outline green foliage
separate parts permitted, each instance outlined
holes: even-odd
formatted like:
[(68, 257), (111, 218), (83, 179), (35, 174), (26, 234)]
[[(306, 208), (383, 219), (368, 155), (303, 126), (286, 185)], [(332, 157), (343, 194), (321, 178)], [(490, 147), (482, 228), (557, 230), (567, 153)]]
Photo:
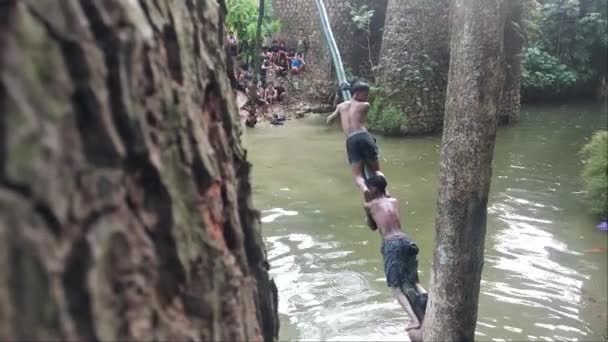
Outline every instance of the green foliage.
[(550, 90), (555, 93), (559, 93), (563, 89), (574, 85), (577, 80), (577, 73), (564, 64), (560, 63), (557, 58), (538, 48), (528, 48), (526, 55), (526, 60), (522, 84), (524, 88), (530, 91), (541, 91)]
[(367, 5), (363, 5), (358, 8), (349, 5), (350, 11), (351, 19), (356, 28), (363, 33), (366, 39), (367, 43), (366, 47), (368, 54), (368, 61), (370, 65), (370, 69), (372, 73), (374, 80), (376, 80), (376, 72), (377, 66), (373, 64), (371, 53), (371, 23), (375, 13), (375, 10), (370, 10)]
[(350, 6), (350, 12), (351, 18), (353, 22), (358, 29), (363, 31), (369, 34), (370, 30), (370, 25), (375, 12), (375, 10), (369, 10), (367, 5), (363, 5), (358, 8)]
[(525, 4), (526, 16), (524, 20), (528, 39), (528, 51), (526, 55), (528, 59), (525, 64), (526, 70), (524, 74), (524, 93), (528, 90), (537, 91), (541, 89), (554, 94), (562, 90), (564, 86), (571, 87), (574, 83), (581, 84), (593, 84), (606, 74), (606, 50), (608, 46), (608, 9), (605, 0), (527, 0)]
[(591, 141), (583, 147), (580, 153), (584, 160), (584, 166), (581, 174), (585, 184), (585, 188), (592, 212), (598, 215), (602, 218), (608, 218), (608, 131), (599, 131), (594, 134)]
[(368, 121), (369, 125), (372, 130), (378, 130), (382, 131), (386, 134), (394, 134), (399, 132), (406, 119), (404, 114), (395, 106), (391, 104), (387, 105), (387, 102), (382, 92), (374, 97), (371, 108), (368, 114)]
[[(254, 0), (227, 0), (228, 14), (225, 23), (228, 29), (234, 32), (239, 40), (241, 51), (241, 55), (248, 60), (252, 59), (254, 55), (257, 23), (259, 12), (258, 1)], [(274, 33), (279, 31), (281, 27), (280, 22), (273, 18), (273, 9), (266, 0), (264, 18), (262, 24), (262, 41), (265, 37), (269, 37)]]
[(407, 95), (415, 97), (418, 89), (430, 86), (435, 76), (434, 70), (439, 66), (438, 62), (434, 61), (429, 55), (425, 54), (416, 55), (416, 60), (412, 63), (407, 63), (396, 69), (399, 74), (403, 84), (400, 88), (412, 90), (412, 93)]

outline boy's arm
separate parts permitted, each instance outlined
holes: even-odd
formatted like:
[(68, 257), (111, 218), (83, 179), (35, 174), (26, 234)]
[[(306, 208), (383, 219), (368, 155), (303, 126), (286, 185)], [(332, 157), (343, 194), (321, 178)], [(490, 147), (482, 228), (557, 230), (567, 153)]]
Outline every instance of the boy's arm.
[(370, 203), (365, 203), (364, 205), (365, 213), (366, 211), (367, 221), (366, 219), (369, 228), (374, 231), (378, 229), (377, 225), (373, 218), (371, 214), (371, 207)]
[(339, 108), (340, 110), (340, 106), (339, 104), (336, 108), (335, 112), (328, 116), (327, 120), (327, 124), (331, 124), (340, 114)]
[(364, 111), (364, 115), (362, 117), (362, 123), (365, 124), (367, 123), (368, 119), (368, 114), (371, 107), (372, 106), (368, 103), (365, 103)]

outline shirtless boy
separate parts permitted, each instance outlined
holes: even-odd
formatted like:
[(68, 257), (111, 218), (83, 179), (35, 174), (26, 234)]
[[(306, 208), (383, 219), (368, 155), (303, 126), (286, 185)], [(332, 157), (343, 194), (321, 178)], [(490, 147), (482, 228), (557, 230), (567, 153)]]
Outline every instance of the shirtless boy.
[(368, 216), (368, 224), (372, 230), (378, 230), (383, 240), (381, 250), (383, 258), (387, 284), (391, 289), (393, 295), (411, 318), (412, 322), (406, 329), (412, 341), (421, 341), (421, 326), (426, 309), (427, 293), (419, 283), (417, 272), (418, 261), (417, 260), (418, 248), (414, 242), (410, 240), (406, 234), (401, 231), (399, 203), (396, 198), (389, 197), (386, 193), (387, 182), (383, 176), (376, 175), (367, 180), (367, 185), (370, 191), (370, 200), (366, 202), (364, 206)]
[(367, 130), (365, 126), (370, 105), (368, 102), (369, 88), (367, 84), (360, 82), (356, 82), (351, 88), (353, 96), (352, 100), (344, 102), (338, 105), (335, 112), (327, 118), (327, 123), (330, 124), (340, 115), (343, 130), (347, 138), (346, 143), (348, 158), (351, 165), (354, 179), (357, 186), (363, 191), (366, 197), (369, 192), (363, 174), (366, 165), (372, 176), (377, 175), (383, 175), (379, 172), (378, 153), (378, 149), (374, 138)]

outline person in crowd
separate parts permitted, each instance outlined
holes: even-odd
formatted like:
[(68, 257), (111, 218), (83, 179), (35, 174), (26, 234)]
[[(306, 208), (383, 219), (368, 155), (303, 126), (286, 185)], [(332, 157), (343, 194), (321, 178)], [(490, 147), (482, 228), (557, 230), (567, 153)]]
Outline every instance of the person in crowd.
[(266, 82), (267, 74), (268, 70), (273, 68), (271, 67), (273, 67), (269, 59), (270, 58), (264, 58), (263, 62), (260, 66), (260, 72), (259, 74), (261, 87), (265, 87), (266, 86)]
[(285, 99), (287, 95), (286, 89), (284, 86), (280, 85), (276, 87), (275, 86), (276, 94), (276, 101), (280, 103), (282, 103)]
[(304, 60), (306, 58), (309, 47), (308, 39), (307, 38), (303, 29), (300, 29), (298, 34), (297, 41), (296, 53), (301, 54), (303, 57)]
[(280, 76), (286, 76), (290, 66), (288, 58), (286, 53), (283, 53), (279, 52), (277, 61), (275, 65), (275, 69), (277, 70), (277, 74)]
[(299, 74), (303, 71), (305, 66), (305, 62), (301, 54), (297, 54), (295, 58), (291, 60), (291, 70), (293, 74)]
[(266, 97), (266, 92), (264, 87), (257, 86), (257, 91), (256, 104), (260, 114), (264, 116), (266, 115), (269, 103)]
[(274, 82), (269, 82), (265, 90), (265, 100), (267, 101), (269, 105), (271, 105), (277, 102), (278, 98), (277, 92), (274, 86)]
[(275, 62), (276, 64), (278, 56), (279, 48), (279, 44), (277, 40), (273, 40), (272, 43), (272, 44), (268, 51), (270, 54), (270, 62), (274, 64)]
[(287, 48), (286, 42), (283, 40), (282, 39), (279, 43), (278, 53), (279, 52), (287, 53), (288, 49)]
[(226, 37), (226, 47), (228, 54), (232, 61), (234, 66), (238, 65), (237, 63), (237, 59), (239, 52), (239, 47), (238, 40), (232, 31), (229, 31), (227, 36)]
[(279, 51), (279, 44), (277, 40), (273, 40), (272, 43), (271, 47), (269, 49), (270, 52), (275, 53)]

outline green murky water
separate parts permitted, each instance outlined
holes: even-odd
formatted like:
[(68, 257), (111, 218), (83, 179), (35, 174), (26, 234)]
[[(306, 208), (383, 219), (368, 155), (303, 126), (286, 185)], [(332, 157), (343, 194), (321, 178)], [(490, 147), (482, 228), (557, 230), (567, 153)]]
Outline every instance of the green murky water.
[[(608, 234), (598, 232), (581, 199), (579, 173), (581, 165), (577, 152), (594, 130), (607, 127), (605, 109), (600, 106), (570, 106), (524, 107), (522, 122), (514, 127), (500, 129), (497, 139), (486, 245), (486, 259), (482, 283), (477, 340), (600, 340), (607, 332), (607, 254), (584, 252), (589, 249), (608, 246)], [(298, 121), (290, 121), (280, 127), (260, 126), (246, 132), (244, 139), (254, 166), (253, 176), (256, 207), (262, 210), (263, 228), (273, 275), (279, 289), (282, 340), (405, 340), (406, 316), (387, 291), (381, 261), (379, 236), (365, 228), (360, 194), (353, 185), (345, 154), (344, 139), (341, 131), (324, 127), (322, 118), (312, 117)], [(437, 188), (439, 137), (401, 139), (378, 138), (382, 169), (388, 177), (391, 193), (401, 199), (404, 228), (420, 246), (420, 271), (423, 284), (428, 285), (434, 234), (434, 216)]]

